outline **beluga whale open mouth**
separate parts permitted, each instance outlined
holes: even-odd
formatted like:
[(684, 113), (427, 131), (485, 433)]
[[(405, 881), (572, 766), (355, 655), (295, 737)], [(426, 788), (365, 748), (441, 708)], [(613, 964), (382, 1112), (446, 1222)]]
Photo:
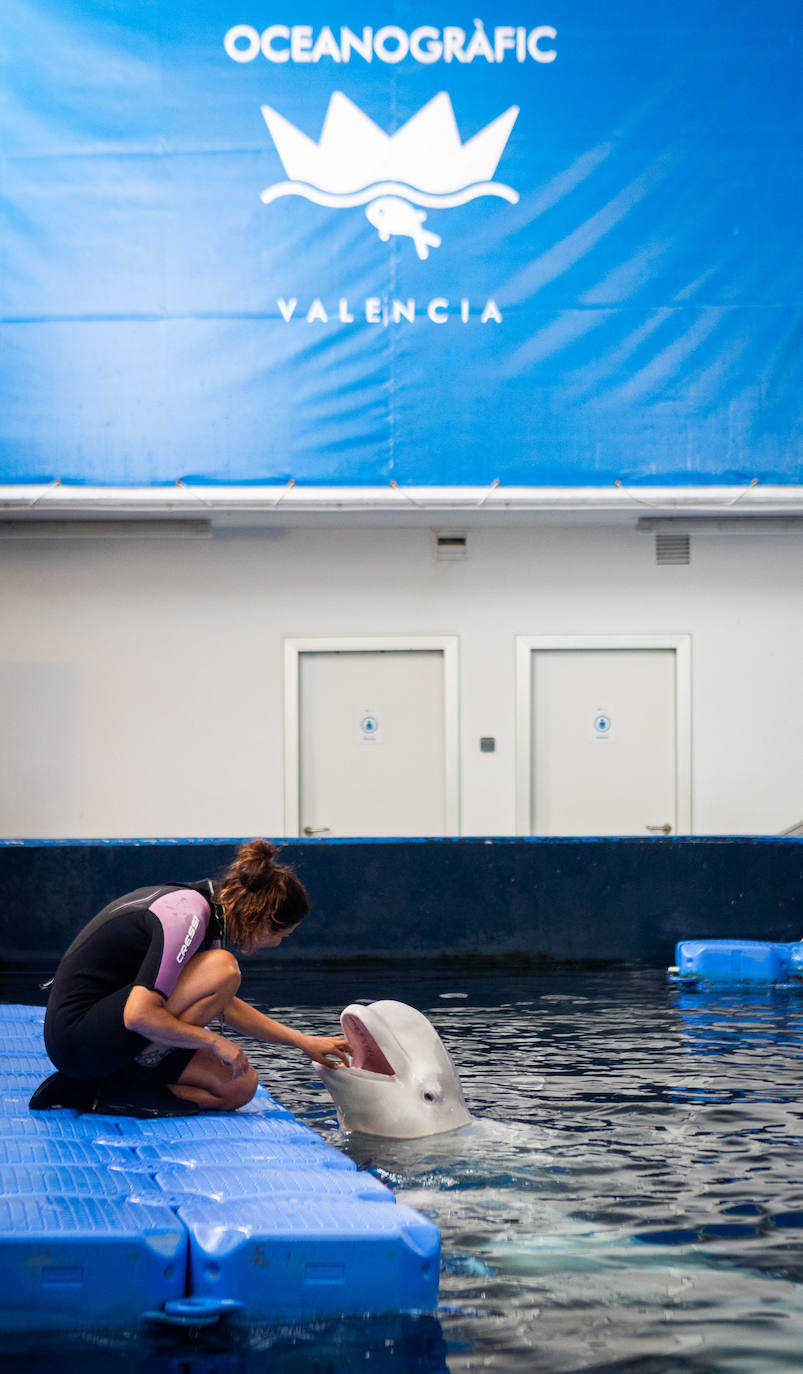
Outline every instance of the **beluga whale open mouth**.
[(346, 1007), (339, 1020), (351, 1050), (351, 1065), (334, 1069), (315, 1067), (334, 1100), (341, 1125), (349, 1131), (394, 1138), (411, 1138), (454, 1131), (471, 1121), (453, 1063), (433, 1026), (422, 1013), (403, 1003), (390, 1000)]

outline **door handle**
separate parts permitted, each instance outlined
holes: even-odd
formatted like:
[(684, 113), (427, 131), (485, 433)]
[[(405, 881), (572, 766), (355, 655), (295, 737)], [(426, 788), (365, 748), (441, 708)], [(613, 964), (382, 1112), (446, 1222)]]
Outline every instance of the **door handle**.
[(665, 834), (670, 834), (672, 831), (672, 825), (669, 823), (665, 823), (661, 825), (648, 825), (644, 828), (651, 832), (659, 832)]
[(303, 829), (303, 833), (308, 836), (313, 836), (325, 834), (331, 834), (331, 831), (329, 827), (321, 827), (317, 828), (309, 826), (305, 826)]

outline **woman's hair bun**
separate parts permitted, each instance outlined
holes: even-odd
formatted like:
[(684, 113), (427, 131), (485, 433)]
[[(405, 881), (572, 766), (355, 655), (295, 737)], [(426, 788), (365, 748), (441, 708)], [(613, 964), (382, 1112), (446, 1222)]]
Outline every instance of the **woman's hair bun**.
[(256, 838), (240, 845), (236, 851), (233, 863), (223, 876), (218, 889), (219, 899), (226, 912), (227, 929), (233, 944), (247, 952), (260, 947), (259, 942), (266, 932), (289, 931), (299, 923), (309, 910), (309, 899), (303, 885), (289, 867), (276, 862), (279, 847), (261, 838)]
[(247, 891), (256, 892), (266, 886), (275, 869), (275, 857), (278, 852), (278, 847), (263, 839), (256, 838), (240, 846), (235, 863), (235, 867), (239, 880)]

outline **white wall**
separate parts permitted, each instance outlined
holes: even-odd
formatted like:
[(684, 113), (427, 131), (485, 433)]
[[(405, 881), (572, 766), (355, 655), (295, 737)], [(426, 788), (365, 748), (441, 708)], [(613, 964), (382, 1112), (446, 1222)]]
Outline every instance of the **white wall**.
[[(534, 527), (472, 529), (466, 563), (436, 563), (430, 529), (300, 528), (200, 541), (0, 540), (0, 718), (3, 724), (0, 836), (11, 837), (233, 836), (282, 833), (282, 642), (284, 636), (456, 634), (460, 643), (463, 834), (514, 833), (514, 639), (517, 634), (686, 633), (692, 635), (693, 830), (698, 833), (773, 833), (803, 817), (803, 652), (801, 645), (802, 537), (796, 534), (693, 537), (690, 566), (656, 566), (653, 538), (630, 529)], [(480, 754), (481, 735), (496, 736), (496, 753)]]

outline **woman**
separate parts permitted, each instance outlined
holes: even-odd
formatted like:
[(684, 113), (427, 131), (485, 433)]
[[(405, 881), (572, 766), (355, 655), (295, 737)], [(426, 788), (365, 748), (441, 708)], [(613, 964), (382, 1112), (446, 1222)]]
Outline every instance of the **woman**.
[(59, 1072), (41, 1085), (30, 1101), (32, 1109), (59, 1106), (143, 1115), (185, 1114), (210, 1109), (232, 1110), (250, 1101), (258, 1085), (257, 1075), (240, 1046), (208, 1027), (215, 1019), (251, 1038), (299, 1048), (315, 1062), (331, 1068), (348, 1062), (348, 1043), (341, 1037), (307, 1036), (260, 1013), (237, 996), (242, 974), (229, 942), (244, 953), (277, 947), (295, 930), (309, 909), (307, 894), (292, 870), (276, 862), (276, 848), (260, 838), (243, 844), (218, 887), (208, 879), (139, 889), (112, 902), (88, 923), (62, 957), (48, 1001), (44, 1030), (46, 1050)]

